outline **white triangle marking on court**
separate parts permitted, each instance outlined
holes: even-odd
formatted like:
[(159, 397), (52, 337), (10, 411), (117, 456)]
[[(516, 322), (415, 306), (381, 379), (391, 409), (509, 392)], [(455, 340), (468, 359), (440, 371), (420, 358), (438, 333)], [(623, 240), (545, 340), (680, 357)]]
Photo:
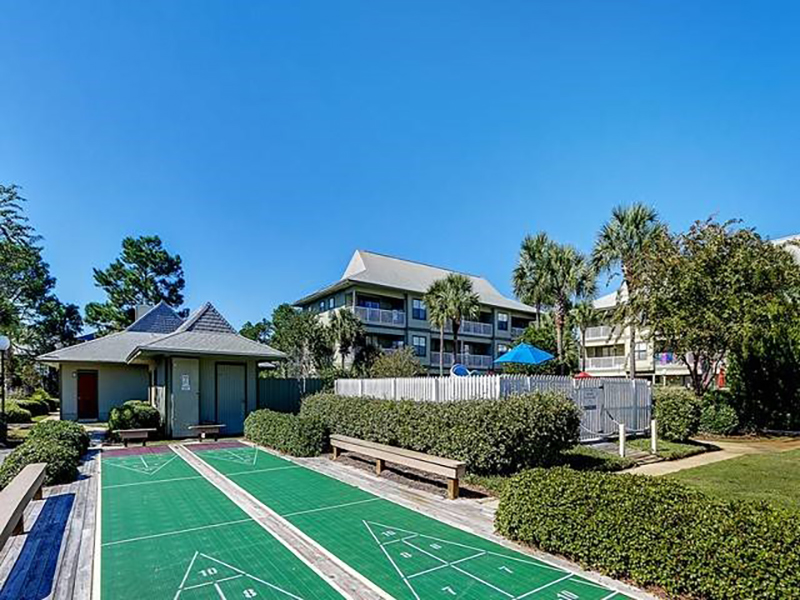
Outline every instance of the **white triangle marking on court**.
[(213, 452), (224, 452), (231, 457), (227, 457), (218, 455), (211, 457), (215, 459), (239, 464), (255, 466), (258, 456), (258, 452), (257, 450), (253, 452), (252, 457), (246, 457), (227, 449), (223, 449)]
[(112, 466), (128, 470), (133, 472), (150, 476), (159, 471), (165, 466), (173, 461), (178, 456), (176, 455), (172, 456), (158, 466), (154, 466), (148, 465), (141, 454), (140, 457), (144, 467), (140, 467), (112, 462), (107, 462), (109, 459), (104, 460), (104, 466)]
[[(268, 587), (277, 592), (295, 600), (302, 600), (304, 599), (275, 585), (209, 555), (196, 551), (193, 556), (187, 568), (180, 585), (173, 599), (178, 600), (182, 592), (213, 585), (218, 594), (222, 600), (227, 600), (227, 598), (222, 590), (219, 586), (219, 583), (243, 577)], [(187, 586), (186, 583), (198, 558), (200, 557), (217, 564), (235, 573), (235, 575), (224, 577), (220, 579), (213, 579), (204, 583)]]

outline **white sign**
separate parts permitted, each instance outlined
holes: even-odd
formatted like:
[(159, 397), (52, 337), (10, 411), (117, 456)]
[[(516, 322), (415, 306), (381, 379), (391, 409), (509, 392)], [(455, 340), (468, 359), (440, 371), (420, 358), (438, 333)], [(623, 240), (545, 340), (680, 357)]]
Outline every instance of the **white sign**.
[(182, 374), (181, 379), (181, 390), (184, 391), (191, 391), (190, 380), (190, 375), (188, 374)]

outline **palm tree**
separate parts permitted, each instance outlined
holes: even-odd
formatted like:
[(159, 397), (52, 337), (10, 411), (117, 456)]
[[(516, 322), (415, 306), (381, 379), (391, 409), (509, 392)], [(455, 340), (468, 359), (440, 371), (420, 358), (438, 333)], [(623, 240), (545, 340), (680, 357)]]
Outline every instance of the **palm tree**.
[(554, 244), (549, 252), (549, 292), (553, 299), (553, 315), (556, 332), (557, 351), (559, 362), (563, 364), (564, 354), (564, 341), (563, 334), (567, 316), (574, 302), (590, 297), (595, 293), (595, 273), (586, 257), (571, 245), (564, 245)]
[(537, 327), (541, 325), (540, 314), (542, 306), (552, 304), (552, 299), (547, 279), (549, 275), (548, 264), (549, 252), (553, 245), (546, 233), (541, 232), (533, 236), (527, 235), (522, 242), (517, 265), (514, 270), (512, 280), (514, 291), (518, 298), (525, 303), (535, 307), (537, 312), (536, 321)]
[(447, 300), (444, 279), (440, 279), (435, 281), (430, 285), (425, 294), (423, 300), (427, 309), (429, 323), (439, 329), (440, 348), (439, 357), (439, 374), (443, 377), (444, 369), (444, 331), (449, 319), (447, 309)]
[[(635, 275), (633, 271), (634, 261), (649, 241), (664, 228), (655, 209), (639, 202), (628, 207), (618, 206), (613, 209), (611, 219), (604, 224), (597, 236), (592, 253), (592, 264), (597, 272), (611, 272), (617, 269), (621, 271), (624, 286), (630, 296), (635, 288)], [(629, 375), (631, 379), (635, 378), (636, 316), (628, 314), (624, 308), (618, 314), (618, 320), (627, 321), (630, 327)]]
[(364, 334), (364, 329), (363, 324), (353, 311), (346, 309), (342, 309), (332, 313), (330, 320), (329, 327), (333, 339), (337, 345), (342, 363), (342, 369), (344, 369), (346, 358), (350, 353), (353, 347)]
[(452, 324), (452, 329), (454, 344), (454, 363), (458, 362), (458, 334), (463, 320), (476, 319), (480, 313), (480, 301), (478, 296), (473, 290), (472, 280), (462, 274), (450, 273), (443, 280), (443, 285), (446, 313)]
[(586, 332), (587, 328), (595, 324), (597, 320), (597, 312), (590, 301), (581, 301), (570, 312), (572, 321), (579, 331), (581, 352), (580, 355), (581, 359), (580, 370), (585, 372), (586, 368)]

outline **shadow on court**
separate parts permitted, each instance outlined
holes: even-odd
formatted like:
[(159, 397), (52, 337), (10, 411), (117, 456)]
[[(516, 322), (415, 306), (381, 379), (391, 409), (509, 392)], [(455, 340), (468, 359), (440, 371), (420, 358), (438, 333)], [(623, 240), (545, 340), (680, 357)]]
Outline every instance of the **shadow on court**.
[(0, 592), (0, 600), (41, 600), (48, 597), (52, 592), (59, 554), (65, 531), (75, 499), (75, 493), (51, 496), (46, 499), (33, 527), (28, 534), (21, 553)]

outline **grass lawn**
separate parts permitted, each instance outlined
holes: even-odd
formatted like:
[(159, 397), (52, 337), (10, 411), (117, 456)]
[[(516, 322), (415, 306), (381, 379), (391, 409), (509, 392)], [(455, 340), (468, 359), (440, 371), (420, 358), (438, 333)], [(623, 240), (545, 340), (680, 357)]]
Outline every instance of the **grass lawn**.
[[(692, 442), (685, 443), (671, 442), (659, 438), (657, 445), (657, 455), (664, 460), (676, 460), (692, 456), (706, 452), (713, 449), (710, 445), (706, 445)], [(650, 448), (650, 442), (649, 438), (639, 438), (628, 441), (628, 447), (632, 449), (649, 452)]]
[(697, 487), (709, 494), (724, 499), (764, 500), (800, 510), (800, 449), (786, 452), (748, 455), (678, 472), (667, 476), (686, 484)]

